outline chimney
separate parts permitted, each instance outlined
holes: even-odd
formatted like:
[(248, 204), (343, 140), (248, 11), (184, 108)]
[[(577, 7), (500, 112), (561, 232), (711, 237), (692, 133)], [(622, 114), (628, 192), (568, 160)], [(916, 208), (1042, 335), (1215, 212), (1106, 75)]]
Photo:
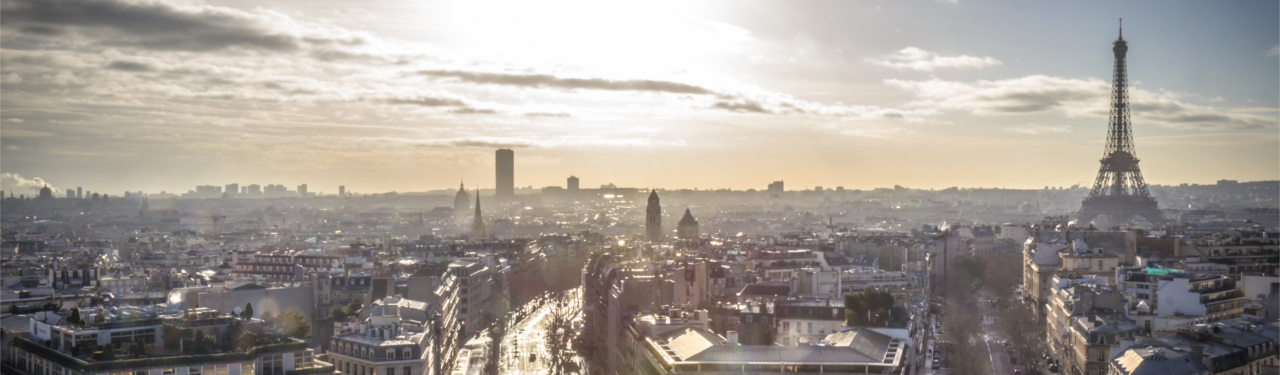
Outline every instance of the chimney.
[(1190, 346), (1191, 352), (1196, 361), (1203, 364), (1203, 353), (1204, 345), (1194, 344)]
[(726, 332), (727, 336), (728, 345), (733, 346), (737, 346), (739, 337), (738, 336), (738, 332), (736, 331), (731, 330)]

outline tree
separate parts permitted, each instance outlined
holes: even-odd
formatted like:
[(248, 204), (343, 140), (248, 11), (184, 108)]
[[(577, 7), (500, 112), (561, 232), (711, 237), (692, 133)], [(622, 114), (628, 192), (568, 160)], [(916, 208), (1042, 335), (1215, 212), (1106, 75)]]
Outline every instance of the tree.
[(141, 358), (147, 356), (146, 350), (145, 343), (141, 337), (137, 337), (134, 341), (130, 349), (130, 353), (137, 358)]
[(351, 312), (348, 306), (340, 305), (333, 305), (330, 310), (330, 314), (335, 322), (347, 321), (351, 314)]
[(98, 312), (94, 317), (94, 323), (100, 324), (105, 322), (106, 321), (106, 317), (104, 313), (102, 312)]
[(304, 315), (295, 311), (286, 311), (275, 317), (273, 322), (281, 332), (292, 337), (303, 339), (310, 337), (311, 326), (307, 323)]
[(247, 302), (244, 308), (241, 313), (241, 318), (245, 320), (249, 320), (253, 318), (254, 314), (254, 310), (253, 306), (251, 302)]
[(77, 307), (71, 308), (71, 310), (67, 318), (67, 322), (79, 325), (84, 325), (83, 319), (81, 316), (81, 310)]
[(348, 304), (349, 313), (353, 314), (359, 311), (364, 305), (364, 298), (360, 295), (356, 295), (358, 296), (353, 297), (352, 301)]
[(113, 343), (109, 343), (105, 345), (105, 346), (102, 352), (104, 362), (105, 361), (109, 361), (114, 359), (115, 353), (115, 348)]
[(549, 299), (550, 307), (546, 320), (544, 343), (544, 348), (548, 351), (549, 370), (551, 374), (558, 374), (563, 372), (565, 364), (571, 356), (570, 345), (574, 333), (571, 324), (573, 318), (578, 315), (578, 310), (574, 307), (570, 298), (564, 292), (556, 292)]
[(500, 365), (502, 344), (502, 340), (506, 335), (508, 321), (500, 318), (493, 323), (488, 329), (488, 334), (489, 342), (486, 344), (488, 353), (483, 369), (483, 374), (488, 375), (496, 375), (501, 373)]
[(204, 339), (204, 335), (203, 331), (196, 330), (194, 335), (194, 339), (192, 340), (191, 347), (190, 351), (196, 354), (203, 354), (204, 350), (202, 346)]

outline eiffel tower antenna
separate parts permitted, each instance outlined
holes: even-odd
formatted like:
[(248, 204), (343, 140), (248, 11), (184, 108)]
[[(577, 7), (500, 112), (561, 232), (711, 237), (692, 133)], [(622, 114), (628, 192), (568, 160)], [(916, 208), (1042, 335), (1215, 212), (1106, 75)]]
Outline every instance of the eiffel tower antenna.
[(1118, 225), (1136, 216), (1141, 217), (1154, 224), (1162, 224), (1166, 221), (1158, 208), (1156, 200), (1151, 196), (1141, 173), (1132, 134), (1128, 88), (1126, 55), (1128, 50), (1127, 42), (1122, 38), (1122, 22), (1120, 37), (1113, 43), (1114, 67), (1110, 115), (1106, 144), (1099, 172), (1088, 197), (1083, 200), (1081, 210), (1077, 218), (1080, 223), (1086, 223), (1099, 216), (1105, 216), (1111, 225)]

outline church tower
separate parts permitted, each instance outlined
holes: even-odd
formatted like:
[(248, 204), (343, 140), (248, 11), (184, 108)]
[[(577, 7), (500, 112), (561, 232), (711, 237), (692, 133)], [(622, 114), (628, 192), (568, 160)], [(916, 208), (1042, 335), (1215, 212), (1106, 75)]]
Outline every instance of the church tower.
[(662, 228), (661, 209), (658, 195), (656, 194), (656, 190), (651, 190), (651, 194), (648, 199), (648, 204), (646, 212), (646, 236), (649, 241), (658, 242), (662, 240)]

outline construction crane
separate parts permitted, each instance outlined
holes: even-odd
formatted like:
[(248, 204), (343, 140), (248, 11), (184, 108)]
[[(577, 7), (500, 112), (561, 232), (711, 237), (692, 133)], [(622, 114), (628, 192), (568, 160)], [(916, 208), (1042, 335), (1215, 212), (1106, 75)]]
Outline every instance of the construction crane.
[(224, 215), (211, 215), (211, 219), (213, 223), (213, 231), (215, 234), (218, 233), (218, 222), (221, 220), (226, 218), (226, 216)]

